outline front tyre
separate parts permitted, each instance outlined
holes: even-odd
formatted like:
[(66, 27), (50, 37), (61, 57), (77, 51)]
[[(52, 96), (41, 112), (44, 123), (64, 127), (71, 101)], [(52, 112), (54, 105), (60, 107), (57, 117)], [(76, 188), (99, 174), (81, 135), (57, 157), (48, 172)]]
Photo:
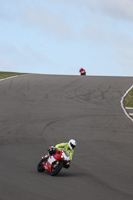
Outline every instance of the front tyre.
[(57, 175), (59, 173), (63, 166), (64, 162), (60, 160), (58, 164), (55, 168), (53, 167), (52, 166), (51, 173), (49, 173), (53, 176)]
[(42, 172), (46, 170), (43, 168), (43, 164), (44, 160), (42, 159), (39, 163), (37, 167), (38, 172)]

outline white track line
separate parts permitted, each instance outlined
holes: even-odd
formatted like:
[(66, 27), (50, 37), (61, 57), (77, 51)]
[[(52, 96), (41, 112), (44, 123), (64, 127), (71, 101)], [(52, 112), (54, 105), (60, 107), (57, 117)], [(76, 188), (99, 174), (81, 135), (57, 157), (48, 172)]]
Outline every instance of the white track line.
[[(20, 75), (16, 75), (18, 76), (13, 76), (2, 79), (0, 79), (0, 81), (6, 80), (12, 78), (14, 78), (20, 76)], [(23, 75), (21, 75), (21, 76), (22, 76)]]
[(0, 81), (3, 81), (11, 78), (15, 78), (21, 76), (30, 75), (30, 73), (26, 74), (19, 75), (13, 76), (12, 76), (2, 79), (0, 79)]
[(129, 119), (131, 119), (132, 122), (133, 120), (133, 118), (130, 117), (126, 111), (124, 107), (123, 102), (124, 98), (133, 87), (133, 84), (126, 92), (123, 96), (120, 102), (121, 102), (121, 106), (125, 114), (126, 114)]

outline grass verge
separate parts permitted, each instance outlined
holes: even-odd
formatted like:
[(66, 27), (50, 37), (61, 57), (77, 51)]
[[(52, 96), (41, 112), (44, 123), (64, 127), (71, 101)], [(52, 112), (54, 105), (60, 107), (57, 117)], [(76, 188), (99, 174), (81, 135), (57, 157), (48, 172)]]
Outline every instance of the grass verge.
[(124, 100), (124, 106), (127, 107), (133, 107), (133, 88), (132, 88), (125, 97)]
[(27, 73), (23, 73), (9, 72), (1, 72), (0, 70), (0, 79), (2, 79), (13, 76), (22, 75)]

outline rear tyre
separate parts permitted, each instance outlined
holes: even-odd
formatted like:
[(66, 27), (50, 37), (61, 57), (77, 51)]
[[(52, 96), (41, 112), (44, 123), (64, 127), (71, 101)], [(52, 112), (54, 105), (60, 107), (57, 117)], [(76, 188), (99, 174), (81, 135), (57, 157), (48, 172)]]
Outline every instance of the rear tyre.
[(64, 161), (63, 163), (63, 161), (59, 161), (58, 165), (54, 168), (55, 167), (52, 167), (50, 175), (51, 174), (53, 176), (57, 175), (60, 171), (62, 169)]
[(37, 167), (37, 171), (40, 172), (42, 172), (46, 170), (44, 169), (43, 166), (44, 159), (42, 159), (39, 163)]
[(85, 72), (80, 75), (86, 75), (86, 72)]

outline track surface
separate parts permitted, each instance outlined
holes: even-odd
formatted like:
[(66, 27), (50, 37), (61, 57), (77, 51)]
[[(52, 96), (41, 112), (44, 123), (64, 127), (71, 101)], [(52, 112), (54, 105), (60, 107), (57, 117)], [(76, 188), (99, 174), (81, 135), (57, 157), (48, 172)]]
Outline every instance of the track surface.
[[(127, 118), (122, 109), (120, 103), (121, 98), (126, 91), (133, 83), (133, 77), (95, 77), (38, 75), (37, 74), (21, 76), (6, 80), (0, 82), (0, 200), (42, 200), (46, 199), (49, 200), (61, 199), (66, 200), (70, 199), (75, 200), (133, 200), (133, 122)], [(77, 139), (78, 144), (74, 154), (71, 166), (68, 170), (63, 168), (57, 177), (53, 177), (46, 173), (38, 173), (36, 169), (37, 165), (41, 158), (46, 153), (49, 146), (62, 142), (66, 142), (71, 138)]]

